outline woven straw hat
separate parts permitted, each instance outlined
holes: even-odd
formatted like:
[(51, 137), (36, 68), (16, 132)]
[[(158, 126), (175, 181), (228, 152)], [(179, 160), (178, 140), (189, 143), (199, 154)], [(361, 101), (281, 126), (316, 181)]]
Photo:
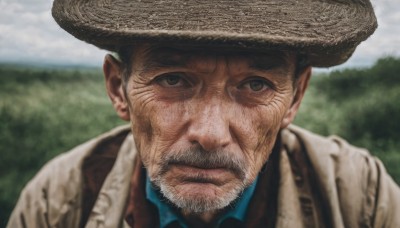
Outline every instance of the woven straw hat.
[(270, 49), (284, 49), (297, 51), (308, 56), (308, 61), (312, 66), (327, 67), (343, 63), (351, 56), (358, 44), (366, 39), (373, 33), (377, 26), (377, 22), (373, 9), (369, 0), (202, 0), (55, 0), (53, 5), (52, 14), (59, 25), (77, 38), (92, 44), (100, 48), (112, 51), (116, 51), (119, 47), (139, 41), (161, 42), (187, 45), (211, 45), (229, 47), (240, 47), (262, 51)]

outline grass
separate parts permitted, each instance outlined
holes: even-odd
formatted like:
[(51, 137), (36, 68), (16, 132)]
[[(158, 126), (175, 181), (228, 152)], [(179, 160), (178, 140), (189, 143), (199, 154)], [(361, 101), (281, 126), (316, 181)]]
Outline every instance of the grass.
[(46, 161), (58, 154), (71, 148), (113, 127), (122, 123), (116, 115), (104, 90), (103, 80), (100, 71), (95, 69), (73, 70), (25, 69), (8, 69), (4, 66), (0, 71), (0, 150), (2, 155), (0, 159), (0, 227), (4, 226), (22, 187), (27, 183)]
[(314, 77), (311, 81), (310, 86), (305, 97), (301, 108), (295, 121), (295, 123), (314, 132), (324, 135), (329, 135), (334, 134), (343, 137), (354, 145), (368, 149), (374, 155), (380, 158), (395, 181), (400, 184), (400, 154), (398, 150), (400, 146), (398, 139), (400, 135), (400, 79), (397, 72), (400, 72), (400, 58), (387, 57), (378, 60), (373, 67), (365, 69), (348, 69)]

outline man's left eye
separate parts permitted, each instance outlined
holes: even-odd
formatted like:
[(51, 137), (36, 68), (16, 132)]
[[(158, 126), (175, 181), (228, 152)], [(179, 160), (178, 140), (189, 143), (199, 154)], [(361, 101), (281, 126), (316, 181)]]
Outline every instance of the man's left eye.
[(264, 80), (260, 79), (252, 79), (254, 80), (250, 80), (242, 84), (242, 88), (248, 89), (252, 91), (257, 92), (270, 88), (269, 84)]
[(167, 84), (172, 86), (178, 84), (180, 82), (181, 78), (179, 76), (173, 75), (169, 75), (171, 76), (166, 76), (165, 79), (164, 79)]

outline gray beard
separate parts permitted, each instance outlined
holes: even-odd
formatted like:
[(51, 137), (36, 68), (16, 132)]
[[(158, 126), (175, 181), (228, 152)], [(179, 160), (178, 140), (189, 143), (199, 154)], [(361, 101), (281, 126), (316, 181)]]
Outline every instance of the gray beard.
[(234, 201), (242, 193), (245, 188), (243, 184), (236, 186), (228, 191), (224, 195), (217, 197), (210, 197), (198, 196), (185, 197), (181, 196), (175, 192), (175, 188), (165, 183), (161, 180), (159, 183), (159, 187), (162, 194), (172, 203), (177, 207), (185, 210), (192, 213), (201, 213), (205, 212), (218, 210), (222, 209), (226, 207)]
[[(172, 203), (177, 207), (192, 213), (200, 213), (222, 209), (226, 207), (236, 199), (243, 191), (246, 187), (247, 174), (248, 169), (246, 163), (242, 157), (235, 156), (230, 153), (222, 151), (212, 151), (214, 152), (204, 151), (202, 148), (196, 147), (194, 148), (176, 153), (165, 153), (165, 156), (160, 160), (164, 162), (159, 166), (161, 167), (160, 171), (155, 178), (154, 183), (160, 190), (161, 193)], [(168, 171), (170, 164), (182, 164), (208, 168), (226, 168), (232, 171), (240, 180), (238, 184), (231, 188), (222, 195), (218, 197), (212, 197), (202, 196), (202, 195), (186, 197), (179, 195), (175, 188), (165, 181), (164, 174)], [(200, 180), (203, 177), (199, 177)]]

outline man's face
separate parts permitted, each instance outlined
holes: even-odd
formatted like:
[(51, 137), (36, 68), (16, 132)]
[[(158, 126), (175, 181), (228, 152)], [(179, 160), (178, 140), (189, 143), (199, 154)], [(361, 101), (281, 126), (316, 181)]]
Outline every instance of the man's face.
[(293, 82), (296, 58), (293, 54), (277, 52), (259, 54), (253, 53), (233, 52), (180, 48), (173, 48), (145, 45), (134, 49), (132, 72), (126, 84), (126, 99), (129, 106), (129, 117), (139, 153), (151, 180), (172, 203), (179, 207), (192, 212), (203, 212), (224, 208), (237, 197), (244, 188), (252, 183), (267, 160), (274, 145), (279, 130), (290, 122), (288, 113), (293, 103), (294, 91)]

